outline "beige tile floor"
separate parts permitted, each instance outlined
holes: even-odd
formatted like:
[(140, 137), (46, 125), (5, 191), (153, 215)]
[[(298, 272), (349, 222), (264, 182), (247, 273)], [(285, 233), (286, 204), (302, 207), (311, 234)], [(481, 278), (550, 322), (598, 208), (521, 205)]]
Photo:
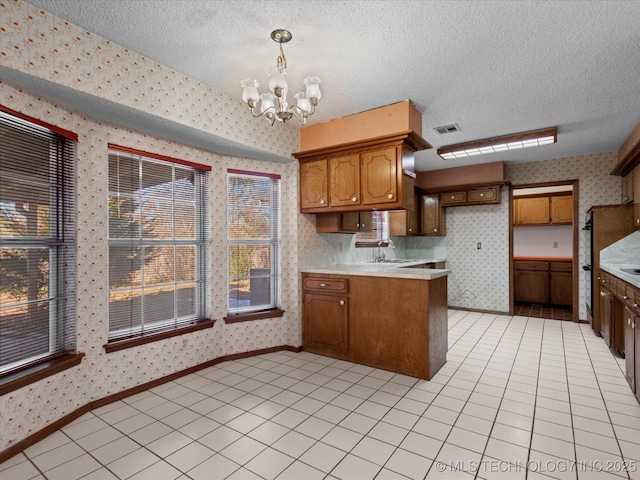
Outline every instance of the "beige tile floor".
[(515, 316), (506, 316), (449, 310), (449, 348), (446, 364), (430, 382), (308, 353), (279, 352), (219, 364), (88, 413), (0, 466), (1, 480), (43, 479), (195, 479), (265, 479), (269, 480), (474, 478), (537, 479), (640, 479), (640, 407), (623, 377), (623, 360), (614, 357), (587, 324)]

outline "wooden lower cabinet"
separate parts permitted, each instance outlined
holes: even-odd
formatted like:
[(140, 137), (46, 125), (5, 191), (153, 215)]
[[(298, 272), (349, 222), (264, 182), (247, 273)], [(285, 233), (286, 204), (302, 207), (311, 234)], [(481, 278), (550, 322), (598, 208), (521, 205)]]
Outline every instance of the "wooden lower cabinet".
[(573, 306), (573, 284), (572, 261), (550, 261), (516, 260), (515, 265), (514, 298), (516, 302), (570, 306)]
[(349, 297), (344, 295), (327, 295), (307, 293), (303, 296), (305, 322), (303, 332), (303, 343), (307, 345), (317, 353), (328, 355), (333, 354), (346, 354), (349, 350)]
[[(370, 276), (321, 275), (303, 272), (303, 349), (311, 352), (425, 379), (431, 379), (446, 361), (447, 343), (447, 277), (425, 280)], [(348, 294), (340, 295), (315, 290), (321, 285), (336, 280), (348, 281)], [(344, 300), (346, 305), (339, 305), (340, 300)]]
[(636, 394), (638, 385), (637, 380), (638, 373), (636, 368), (637, 360), (636, 341), (637, 331), (640, 327), (638, 323), (640, 320), (640, 315), (633, 309), (628, 306), (625, 306), (624, 313), (624, 321), (623, 325), (624, 331), (625, 373), (628, 382), (632, 390)]
[(515, 297), (516, 301), (526, 303), (535, 303), (546, 304), (549, 300), (549, 271), (544, 271), (515, 270)]
[(600, 297), (600, 308), (599, 312), (601, 324), (601, 328), (600, 332), (607, 345), (611, 345), (613, 317), (613, 311), (612, 294), (608, 289), (601, 285), (599, 293)]

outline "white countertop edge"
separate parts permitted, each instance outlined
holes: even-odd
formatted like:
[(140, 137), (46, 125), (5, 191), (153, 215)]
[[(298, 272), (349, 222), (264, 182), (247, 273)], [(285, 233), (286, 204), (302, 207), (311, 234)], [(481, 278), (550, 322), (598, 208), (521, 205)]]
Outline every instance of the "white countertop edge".
[(440, 260), (422, 260), (413, 260), (409, 262), (398, 264), (383, 264), (369, 263), (347, 264), (339, 264), (323, 266), (301, 268), (300, 273), (308, 273), (338, 275), (373, 276), (379, 277), (430, 280), (450, 275), (450, 269), (403, 268), (412, 265), (417, 265), (421, 264), (445, 261), (444, 259)]
[(621, 268), (636, 268), (640, 267), (636, 264), (635, 265), (602, 263), (600, 265), (601, 269), (617, 277), (638, 288), (640, 288), (640, 275), (635, 275), (627, 273), (622, 271)]

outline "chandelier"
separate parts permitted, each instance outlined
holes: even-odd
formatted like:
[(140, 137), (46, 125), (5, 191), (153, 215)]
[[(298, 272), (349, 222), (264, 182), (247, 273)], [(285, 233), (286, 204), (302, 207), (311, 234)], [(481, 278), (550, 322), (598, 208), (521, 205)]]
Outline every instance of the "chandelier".
[[(299, 92), (294, 96), (297, 104), (289, 106), (287, 100), (288, 85), (285, 78), (287, 65), (285, 56), (283, 51), (282, 44), (291, 41), (292, 35), (288, 30), (278, 29), (271, 32), (271, 37), (280, 47), (280, 54), (277, 59), (277, 66), (269, 68), (269, 86), (271, 93), (259, 94), (258, 89), (259, 84), (256, 79), (247, 78), (240, 83), (243, 88), (242, 100), (246, 102), (253, 116), (258, 117), (264, 116), (272, 126), (276, 120), (284, 123), (293, 117), (302, 125), (306, 124), (307, 117), (315, 112), (315, 108), (321, 96), (319, 87), (320, 79), (315, 76), (306, 77), (303, 82), (306, 87), (306, 92)], [(257, 105), (260, 101), (259, 111)]]

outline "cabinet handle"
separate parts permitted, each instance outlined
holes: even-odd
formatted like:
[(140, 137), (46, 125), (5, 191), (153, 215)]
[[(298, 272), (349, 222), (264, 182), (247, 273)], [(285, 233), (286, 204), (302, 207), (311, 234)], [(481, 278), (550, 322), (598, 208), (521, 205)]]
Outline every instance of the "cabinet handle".
[(410, 232), (412, 232), (412, 229), (410, 228), (407, 230)]
[(362, 228), (365, 228), (365, 224), (363, 222), (361, 225)]
[(605, 297), (607, 294), (603, 292), (600, 292), (601, 297)]
[(480, 195), (480, 197), (484, 197), (484, 193), (480, 193), (479, 197)]
[(389, 193), (387, 196), (388, 199), (393, 199), (393, 197), (394, 197), (392, 193)]
[(345, 303), (344, 300), (340, 300), (339, 304), (342, 305), (346, 304)]
[(452, 195), (451, 198), (451, 200), (454, 200), (455, 198), (456, 197)]
[(320, 283), (321, 288), (322, 287), (326, 287), (326, 284), (324, 283)]
[(627, 300), (629, 297), (625, 295), (623, 297), (624, 300)]
[(639, 305), (636, 303), (634, 303), (633, 306), (634, 308), (638, 308)]
[(323, 199), (321, 199), (319, 203), (322, 205), (326, 204), (325, 203), (325, 200)]
[(439, 230), (436, 228), (434, 228), (434, 232), (437, 232)]
[(631, 320), (632, 319), (628, 318), (628, 325), (631, 325)]
[(357, 201), (357, 197), (354, 196), (351, 198), (352, 202), (356, 202)]

